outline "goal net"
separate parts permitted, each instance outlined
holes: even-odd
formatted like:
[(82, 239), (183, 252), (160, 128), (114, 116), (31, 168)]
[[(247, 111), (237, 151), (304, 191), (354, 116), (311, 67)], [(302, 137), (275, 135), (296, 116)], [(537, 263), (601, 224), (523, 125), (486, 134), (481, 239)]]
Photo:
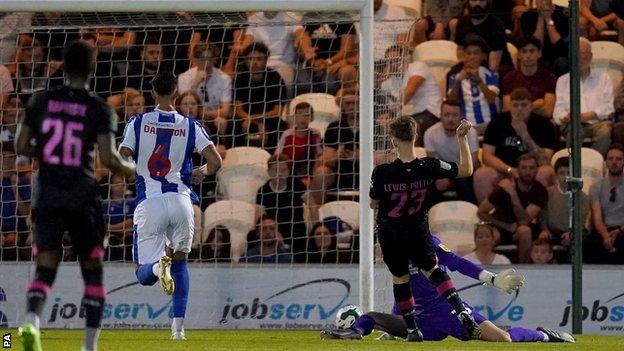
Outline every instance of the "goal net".
[[(357, 12), (162, 13), (4, 13), (0, 23), (10, 33), (0, 39), (2, 50), (0, 71), (2, 99), (2, 239), (0, 251), (1, 262), (33, 261), (30, 211), (31, 181), (38, 162), (15, 154), (12, 145), (18, 122), (32, 93), (63, 84), (61, 49), (70, 40), (83, 39), (97, 49), (97, 63), (90, 87), (116, 111), (119, 144), (129, 117), (155, 108), (150, 81), (157, 71), (170, 70), (178, 76), (177, 112), (200, 120), (224, 159), (221, 171), (195, 183), (195, 235), (189, 260), (206, 269), (229, 270), (259, 266), (258, 275), (243, 272), (248, 279), (262, 279), (259, 290), (267, 289), (277, 271), (295, 281), (299, 270), (314, 268), (313, 281), (347, 283), (347, 295), (319, 287), (312, 291), (320, 297), (338, 299), (339, 303), (357, 303), (359, 235), (373, 236), (373, 232), (360, 233), (360, 204), (366, 205), (369, 199), (359, 199), (359, 172), (360, 144), (359, 99), (374, 100), (374, 139), (364, 144), (373, 146), (375, 163), (383, 162), (390, 157), (386, 126), (403, 109), (401, 88), (381, 87), (382, 83), (400, 67), (395, 63), (410, 55), (400, 39), (407, 37), (416, 17), (407, 9), (401, 9), (402, 18), (377, 19), (374, 50), (375, 96), (360, 97), (358, 76), (362, 61), (358, 54), (361, 27)], [(133, 211), (137, 205), (134, 181), (113, 175), (96, 160), (96, 175), (100, 187), (106, 221), (105, 261), (131, 263), (136, 236), (133, 230)], [(253, 295), (249, 291), (249, 311), (233, 302), (210, 313), (238, 317), (251, 315)], [(63, 261), (77, 261), (67, 236), (64, 241)], [(199, 155), (194, 160), (195, 167), (205, 162)], [(332, 316), (324, 315), (321, 322), (329, 322)], [(128, 279), (133, 271), (126, 267)], [(253, 287), (239, 284), (243, 290)], [(211, 288), (201, 287), (210, 295)]]

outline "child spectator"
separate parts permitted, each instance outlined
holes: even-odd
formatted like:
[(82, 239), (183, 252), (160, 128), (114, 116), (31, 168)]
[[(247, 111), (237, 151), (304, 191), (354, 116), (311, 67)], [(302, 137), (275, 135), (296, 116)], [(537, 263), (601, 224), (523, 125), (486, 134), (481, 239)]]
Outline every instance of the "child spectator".
[(130, 245), (132, 245), (133, 235), (133, 215), (136, 204), (135, 198), (127, 195), (128, 189), (124, 177), (116, 174), (111, 174), (110, 178), (109, 193), (108, 199), (103, 201), (103, 212), (106, 219), (108, 238), (110, 253), (109, 260), (123, 260), (124, 258), (131, 261), (131, 255)]
[(533, 242), (530, 254), (532, 264), (548, 264), (557, 263), (553, 259), (553, 249), (549, 241), (544, 239), (538, 239)]
[(463, 43), (463, 52), (461, 56), (463, 63), (463, 68), (458, 73), (450, 75), (447, 85), (449, 90), (449, 99), (458, 101), (461, 108), (461, 115), (472, 123), (480, 135), (484, 134), (485, 129), (492, 118), (498, 111), (497, 102), (499, 91), (499, 79), (498, 74), (481, 65), (485, 57), (487, 50), (487, 46), (481, 37), (474, 35), (468, 35)]
[(293, 174), (300, 176), (304, 176), (310, 174), (317, 155), (321, 153), (321, 135), (316, 131), (308, 127), (314, 113), (312, 106), (305, 102), (300, 102), (295, 107), (294, 121), (291, 127), (283, 133), (278, 143), (275, 153), (276, 155), (281, 154), (287, 156), (293, 164)]
[(203, 262), (230, 262), (230, 233), (228, 229), (221, 226), (217, 226), (211, 230), (208, 236), (202, 245), (201, 249), (200, 260)]
[(482, 265), (501, 265), (510, 264), (510, 260), (505, 256), (494, 252), (493, 250), (500, 240), (500, 234), (496, 228), (486, 223), (480, 223), (475, 226), (474, 234), (475, 250), (463, 257), (474, 263)]

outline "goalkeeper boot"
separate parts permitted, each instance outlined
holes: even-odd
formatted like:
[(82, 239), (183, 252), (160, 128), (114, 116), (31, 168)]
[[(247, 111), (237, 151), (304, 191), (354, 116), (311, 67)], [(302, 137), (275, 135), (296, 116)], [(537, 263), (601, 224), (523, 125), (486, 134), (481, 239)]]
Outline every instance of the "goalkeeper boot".
[(422, 333), (417, 329), (413, 329), (415, 330), (408, 331), (405, 341), (410, 342), (422, 342), (424, 341)]
[(36, 329), (34, 325), (30, 323), (25, 323), (20, 327), (18, 329), (18, 333), (20, 337), (25, 351), (42, 351), (42, 347), (40, 337), (40, 331)]
[(159, 261), (160, 279), (160, 283), (163, 290), (166, 295), (172, 295), (175, 289), (175, 285), (172, 277), (170, 273), (171, 263), (171, 258), (167, 256), (163, 256)]
[(575, 338), (571, 335), (565, 332), (563, 332), (551, 330), (542, 326), (541, 326), (537, 328), (537, 330), (542, 332), (547, 335), (549, 339), (548, 342), (559, 343), (567, 342), (568, 343), (575, 343)]
[(466, 330), (470, 339), (475, 340), (479, 340), (481, 336), (481, 329), (472, 316), (468, 311), (462, 311), (458, 316), (459, 319), (463, 326)]
[(349, 340), (362, 340), (362, 335), (358, 331), (352, 328), (343, 329), (331, 328), (326, 328), (320, 332), (321, 339), (326, 340), (334, 339)]

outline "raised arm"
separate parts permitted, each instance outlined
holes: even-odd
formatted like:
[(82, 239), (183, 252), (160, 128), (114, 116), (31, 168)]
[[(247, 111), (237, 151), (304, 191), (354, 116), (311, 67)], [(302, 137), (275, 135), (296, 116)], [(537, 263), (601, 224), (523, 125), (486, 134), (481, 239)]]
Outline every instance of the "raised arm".
[(472, 157), (468, 140), (467, 136), (468, 132), (472, 126), (467, 120), (462, 120), (456, 131), (459, 144), (460, 154), (458, 168), (458, 173), (457, 178), (465, 178), (471, 176), (473, 172), (473, 164)]

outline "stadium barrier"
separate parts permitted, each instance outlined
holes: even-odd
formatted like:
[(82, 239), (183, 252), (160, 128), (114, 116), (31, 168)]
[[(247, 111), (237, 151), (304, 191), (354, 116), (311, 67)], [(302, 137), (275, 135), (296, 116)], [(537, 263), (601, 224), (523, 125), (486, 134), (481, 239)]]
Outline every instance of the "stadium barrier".
[[(333, 322), (334, 312), (344, 304), (358, 304), (358, 270), (356, 265), (347, 265), (325, 269), (319, 266), (255, 268), (208, 267), (191, 264), (191, 291), (186, 323), (189, 329), (318, 329)], [(534, 327), (541, 324), (566, 331), (571, 330), (570, 303), (570, 266), (520, 266), (518, 271), (526, 276), (527, 285), (517, 293), (509, 295), (470, 279), (453, 274), (462, 297), (487, 318), (502, 327), (519, 326)], [(103, 321), (104, 328), (135, 329), (150, 329), (169, 328), (171, 304), (158, 285), (146, 288), (137, 285), (133, 267), (124, 263), (106, 266), (105, 279), (108, 295)], [(624, 271), (614, 266), (591, 266), (584, 269), (584, 332), (589, 334), (622, 335), (624, 327)], [(42, 323), (44, 328), (81, 328), (84, 324), (80, 306), (83, 291), (78, 265), (69, 262), (59, 273), (54, 287), (43, 314)], [(23, 293), (24, 283), (33, 273), (32, 266), (23, 264), (2, 264), (0, 268), (0, 327), (15, 328), (23, 321), (26, 301)], [(377, 289), (375, 298), (377, 311), (389, 311), (392, 303), (391, 289)], [(379, 287), (388, 285), (390, 280), (384, 267), (376, 266), (375, 283)]]

